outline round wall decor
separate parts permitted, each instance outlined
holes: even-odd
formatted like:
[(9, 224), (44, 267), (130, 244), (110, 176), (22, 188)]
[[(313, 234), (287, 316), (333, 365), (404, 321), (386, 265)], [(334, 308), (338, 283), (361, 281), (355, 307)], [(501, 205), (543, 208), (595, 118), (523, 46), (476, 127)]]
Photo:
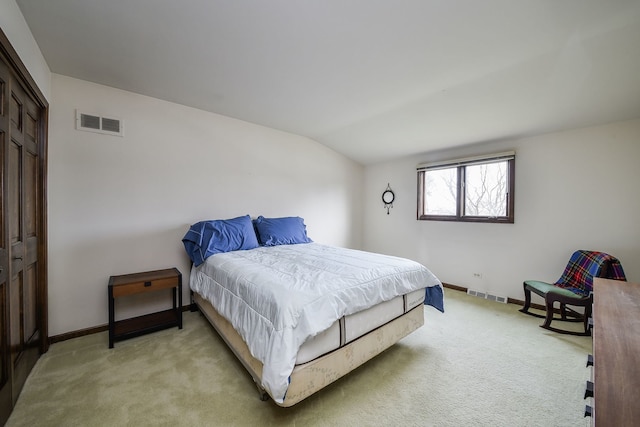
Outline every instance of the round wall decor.
[(395, 195), (391, 188), (389, 184), (388, 184), (384, 192), (383, 190), (382, 196), (382, 200), (384, 204), (384, 208), (388, 209), (387, 210), (387, 214), (389, 214), (389, 209), (393, 207), (393, 203), (395, 199)]

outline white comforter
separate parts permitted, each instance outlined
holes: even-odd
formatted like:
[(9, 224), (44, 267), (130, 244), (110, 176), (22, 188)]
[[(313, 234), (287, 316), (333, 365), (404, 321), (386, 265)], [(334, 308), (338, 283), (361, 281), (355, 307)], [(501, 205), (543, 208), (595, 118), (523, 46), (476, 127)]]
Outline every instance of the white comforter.
[(214, 308), (233, 325), (247, 344), (253, 356), (263, 363), (262, 385), (278, 403), (283, 403), (288, 385), (288, 379), (294, 367), (298, 349), (307, 339), (323, 331), (339, 318), (368, 308), (399, 295), (429, 286), (441, 286), (440, 281), (424, 266), (411, 260), (365, 252), (310, 243), (305, 244), (262, 247), (250, 250), (217, 254), (210, 257), (201, 266), (191, 269), (190, 288), (210, 301)]

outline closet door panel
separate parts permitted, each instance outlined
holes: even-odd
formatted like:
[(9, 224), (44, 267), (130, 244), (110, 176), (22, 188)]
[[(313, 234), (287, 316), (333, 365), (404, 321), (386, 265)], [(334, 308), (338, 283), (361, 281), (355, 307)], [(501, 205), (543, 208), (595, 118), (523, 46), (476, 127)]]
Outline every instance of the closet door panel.
[(28, 374), (39, 357), (38, 345), (40, 336), (37, 323), (38, 305), (38, 276), (37, 272), (38, 262), (38, 222), (37, 217), (38, 201), (38, 149), (36, 141), (37, 135), (37, 106), (18, 82), (13, 79), (11, 87), (12, 109), (19, 109), (19, 116), (11, 112), (11, 144), (9, 156), (9, 232), (11, 267), (10, 296), (11, 300), (10, 317), (10, 339), (11, 359), (13, 363), (13, 392), (14, 404)]
[[(8, 226), (7, 219), (7, 203), (8, 197), (7, 192), (8, 186), (6, 172), (8, 164), (7, 154), (11, 119), (9, 115), (9, 95), (10, 75), (8, 66), (0, 59), (0, 414), (10, 413), (12, 406), (12, 382), (11, 378), (12, 370), (9, 348), (9, 255), (7, 230)], [(3, 425), (6, 418), (2, 416), (0, 421)]]
[(37, 303), (39, 298), (38, 291), (38, 233), (39, 229), (38, 210), (38, 203), (39, 159), (37, 153), (33, 151), (37, 146), (35, 142), (37, 128), (29, 113), (25, 124), (33, 123), (33, 134), (28, 133), (30, 126), (25, 126), (25, 142), (26, 152), (24, 158), (24, 189), (23, 193), (24, 219), (25, 257), (23, 298), (23, 317), (24, 325), (23, 338), (29, 348), (37, 347), (37, 341), (40, 337), (37, 316), (39, 312)]

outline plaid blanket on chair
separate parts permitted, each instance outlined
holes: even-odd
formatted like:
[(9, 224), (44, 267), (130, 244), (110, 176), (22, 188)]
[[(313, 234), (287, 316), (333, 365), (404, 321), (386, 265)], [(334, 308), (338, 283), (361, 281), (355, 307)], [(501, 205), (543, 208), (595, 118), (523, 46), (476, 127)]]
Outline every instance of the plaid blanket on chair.
[(588, 296), (593, 289), (593, 277), (607, 278), (618, 280), (626, 280), (622, 265), (618, 259), (606, 253), (594, 251), (579, 250), (574, 252), (561, 277), (554, 285), (571, 291), (582, 296)]

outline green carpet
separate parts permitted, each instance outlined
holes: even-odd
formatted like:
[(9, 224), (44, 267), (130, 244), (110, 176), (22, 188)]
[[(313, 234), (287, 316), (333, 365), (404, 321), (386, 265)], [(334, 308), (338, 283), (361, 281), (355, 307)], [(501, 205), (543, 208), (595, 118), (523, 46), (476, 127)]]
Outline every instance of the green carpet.
[(252, 379), (201, 315), (185, 312), (183, 331), (175, 328), (116, 343), (114, 349), (108, 349), (108, 338), (105, 332), (54, 344), (39, 360), (27, 382), (6, 426), (361, 426), (585, 426), (583, 390), (591, 371), (585, 367), (586, 356), (591, 350), (591, 338), (561, 335), (539, 328), (540, 320), (518, 312), (518, 306), (487, 301), (455, 291), (445, 290), (445, 315), (430, 307), (425, 307), (425, 326), (347, 376), (291, 408), (280, 408), (271, 401), (260, 401)]

